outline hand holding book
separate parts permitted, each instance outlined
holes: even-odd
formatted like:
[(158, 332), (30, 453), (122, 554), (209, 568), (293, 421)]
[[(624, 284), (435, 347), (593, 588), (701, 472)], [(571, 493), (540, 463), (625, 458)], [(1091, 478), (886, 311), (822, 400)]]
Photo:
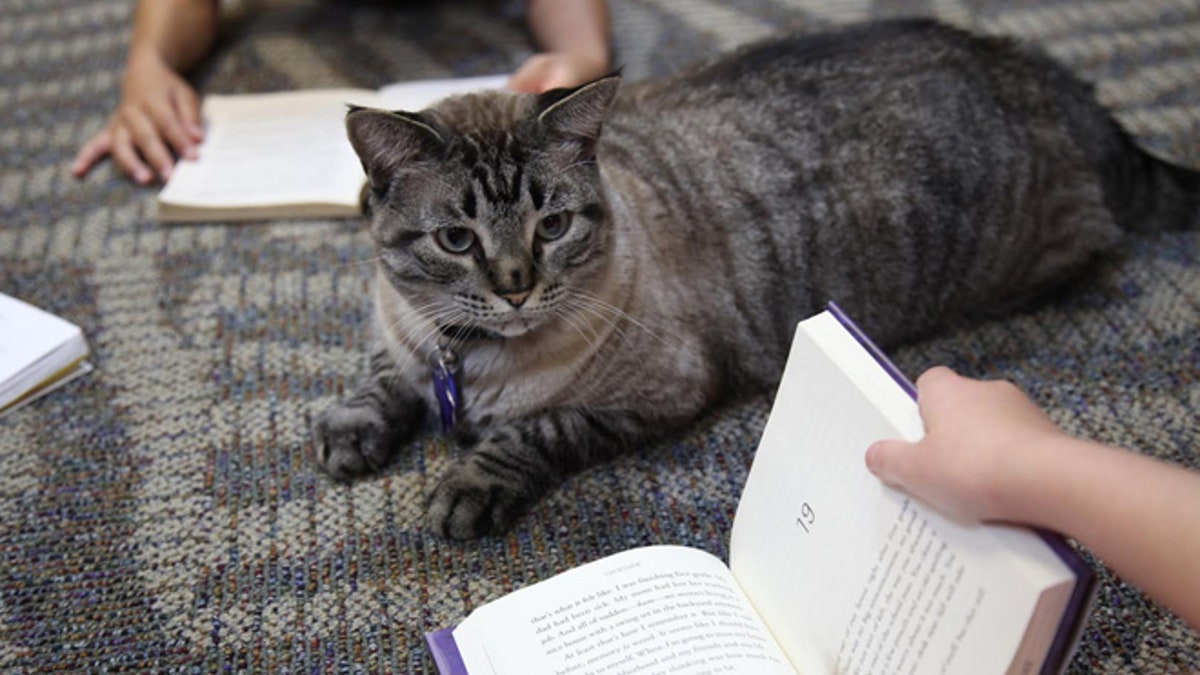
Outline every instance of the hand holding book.
[[(918, 497), (945, 515), (963, 522), (1012, 521), (1040, 525), (1035, 514), (1017, 514), (1010, 505), (998, 502), (1006, 491), (1002, 486), (1022, 480), (1024, 475), (1037, 466), (1036, 457), (1022, 462), (1021, 449), (1036, 449), (1037, 454), (1067, 436), (1053, 422), (1012, 384), (1000, 381), (984, 382), (968, 380), (943, 367), (936, 367), (921, 375), (917, 383), (919, 410), (926, 426), (926, 435), (914, 445), (895, 440), (882, 440), (871, 445), (866, 456), (867, 467), (886, 483)], [(898, 455), (906, 448), (912, 451), (906, 456)]]
[(867, 467), (885, 482), (910, 493), (959, 520), (1020, 522), (1071, 535), (1099, 556), (1114, 571), (1180, 614), (1195, 629), (1200, 629), (1200, 582), (1193, 563), (1200, 558), (1200, 535), (1186, 514), (1200, 513), (1200, 473), (1134, 453), (1069, 436), (1011, 383), (972, 381), (942, 367), (929, 370), (918, 379), (919, 403), (928, 433), (917, 443), (891, 440), (872, 443), (866, 457)]

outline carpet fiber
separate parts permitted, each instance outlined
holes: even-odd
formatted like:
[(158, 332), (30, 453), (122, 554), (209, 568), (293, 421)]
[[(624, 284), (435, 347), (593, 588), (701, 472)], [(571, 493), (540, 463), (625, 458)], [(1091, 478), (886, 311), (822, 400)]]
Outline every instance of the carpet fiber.
[[(97, 371), (31, 406), (0, 419), (0, 672), (431, 672), (422, 632), (457, 622), (480, 603), (605, 554), (653, 542), (693, 545), (726, 556), (730, 521), (769, 406), (766, 397), (720, 411), (673, 440), (576, 476), (533, 509), (507, 537), (464, 543), (443, 540), (422, 526), (422, 496), (448, 462), (446, 446), (434, 437), (421, 440), (382, 476), (349, 486), (334, 484), (311, 464), (308, 429), (315, 414), (354, 384), (364, 368), (371, 249), (358, 220), (164, 226), (155, 221), (154, 190), (132, 186), (107, 164), (82, 182), (66, 170), (79, 144), (101, 127), (114, 105), (128, 32), (129, 0), (0, 0), (0, 289), (71, 319), (85, 328)], [(1015, 379), (1071, 431), (1189, 466), (1200, 466), (1200, 235), (1138, 236), (1060, 296), (1010, 319), (974, 325), (895, 350), (895, 360), (910, 375), (944, 362), (970, 375)], [(1200, 3), (1195, 0), (1020, 0), (1005, 3), (976, 0), (611, 0), (617, 63), (632, 80), (670, 71), (689, 61), (788, 29), (813, 30), (863, 18), (922, 13), (985, 32), (1027, 37), (1097, 84), (1100, 96), (1148, 148), (1181, 163), (1200, 167)], [(505, 3), (276, 2), (231, 24), (219, 50), (198, 77), (205, 92), (243, 92), (346, 85), (375, 87), (395, 80), (506, 72), (530, 52), (522, 21)], [(1180, 673), (1200, 669), (1200, 639), (1164, 609), (1105, 571), (1100, 593), (1070, 673)]]

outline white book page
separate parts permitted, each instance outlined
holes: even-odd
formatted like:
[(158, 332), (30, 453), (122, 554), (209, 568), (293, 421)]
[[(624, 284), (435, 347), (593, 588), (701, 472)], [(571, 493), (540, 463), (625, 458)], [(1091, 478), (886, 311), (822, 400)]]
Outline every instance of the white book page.
[(87, 354), (88, 348), (80, 328), (61, 318), (8, 295), (0, 294), (0, 409), (44, 380)]
[(418, 111), (428, 107), (441, 99), (451, 95), (491, 89), (501, 89), (505, 87), (510, 75), (496, 75), (462, 78), (421, 80), (396, 83), (379, 89), (380, 107), (392, 110)]
[(171, 177), (159, 195), (159, 202), (195, 207), (223, 208), (291, 204), (342, 204), (357, 208), (365, 178), (360, 162), (348, 140), (344, 126), (347, 104), (378, 106), (378, 95), (371, 91), (352, 89), (319, 90), (206, 97), (202, 111), (207, 133), (196, 160), (179, 161)]
[[(734, 521), (730, 569), (799, 672), (809, 675), (891, 673), (1004, 673), (1014, 655), (1039, 592), (1046, 585), (1073, 578), (1066, 566), (1031, 532), (1007, 528), (961, 527), (883, 485), (865, 469), (864, 454), (871, 442), (884, 438), (919, 438), (923, 431), (915, 402), (904, 395), (869, 396), (865, 393), (900, 389), (831, 315), (826, 313), (802, 323)], [(841, 369), (826, 351), (831, 351), (847, 367)]]
[(532, 673), (591, 675), (738, 673), (794, 675), (794, 671), (738, 589), (723, 562), (705, 551), (675, 546), (655, 546), (622, 552), (571, 570), (508, 595), (475, 610), (452, 632), (467, 670), (472, 675), (526, 675)]

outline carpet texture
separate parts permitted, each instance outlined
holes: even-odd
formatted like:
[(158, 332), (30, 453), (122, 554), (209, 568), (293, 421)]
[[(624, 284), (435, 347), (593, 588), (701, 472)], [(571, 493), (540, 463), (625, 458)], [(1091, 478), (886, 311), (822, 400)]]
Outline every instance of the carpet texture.
[[(165, 226), (156, 222), (153, 190), (132, 186), (107, 164), (82, 182), (67, 172), (77, 146), (102, 126), (116, 100), (132, 0), (0, 0), (0, 289), (80, 323), (93, 347), (94, 374), (0, 421), (0, 672), (433, 672), (421, 640), (424, 631), (458, 622), (473, 606), (597, 557), (648, 543), (685, 544), (726, 556), (730, 520), (770, 403), (765, 397), (722, 410), (673, 440), (574, 477), (531, 511), (507, 537), (464, 543), (448, 541), (424, 530), (422, 496), (449, 461), (446, 446), (434, 437), (420, 440), (381, 476), (348, 486), (332, 483), (311, 464), (308, 429), (315, 414), (354, 384), (364, 368), (371, 249), (359, 220)], [(1200, 235), (1172, 233), (1136, 237), (1063, 294), (1007, 320), (978, 324), (894, 350), (895, 361), (912, 376), (939, 362), (971, 375), (1014, 379), (1070, 431), (1189, 466), (1200, 466)], [(1098, 84), (1099, 95), (1148, 148), (1181, 163), (1200, 167), (1200, 3), (1195, 0), (923, 0), (611, 0), (617, 63), (636, 80), (786, 29), (811, 30), (869, 17), (929, 14), (977, 31), (1026, 37)], [(506, 72), (530, 53), (522, 19), (505, 3), (316, 3), (277, 1), (230, 24), (220, 49), (198, 77), (205, 92), (244, 92), (347, 85), (375, 87), (396, 80)], [(1200, 669), (1200, 639), (1167, 611), (1104, 571), (1102, 586), (1070, 673), (1182, 673)]]

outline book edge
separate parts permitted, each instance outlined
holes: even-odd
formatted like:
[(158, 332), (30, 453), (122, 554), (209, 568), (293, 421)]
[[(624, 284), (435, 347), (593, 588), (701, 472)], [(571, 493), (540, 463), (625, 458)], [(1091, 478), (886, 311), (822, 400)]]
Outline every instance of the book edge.
[(196, 205), (160, 199), (156, 200), (158, 208), (158, 221), (164, 223), (180, 223), (281, 220), (306, 220), (326, 218), (355, 218), (366, 214), (361, 201), (353, 206), (348, 203), (322, 202), (282, 202), (258, 205), (229, 206), (219, 205)]
[(81, 327), (65, 318), (11, 295), (0, 293), (0, 299), (23, 314), (22, 319), (35, 320), (60, 337), (52, 347), (44, 350), (33, 360), (18, 364), (18, 369), (0, 381), (0, 413), (11, 411), (56, 389), (93, 368), (85, 361), (91, 350)]
[(0, 416), (13, 412), (30, 404), (64, 387), (71, 382), (93, 371), (95, 367), (83, 356), (32, 388), (26, 390), (15, 398), (0, 405)]
[(1038, 529), (1034, 530), (1048, 546), (1072, 572), (1076, 579), (1074, 587), (1046, 656), (1040, 675), (1051, 675), (1065, 671), (1078, 647), (1090, 610), (1098, 589), (1098, 574), (1064, 538), (1056, 533)]

